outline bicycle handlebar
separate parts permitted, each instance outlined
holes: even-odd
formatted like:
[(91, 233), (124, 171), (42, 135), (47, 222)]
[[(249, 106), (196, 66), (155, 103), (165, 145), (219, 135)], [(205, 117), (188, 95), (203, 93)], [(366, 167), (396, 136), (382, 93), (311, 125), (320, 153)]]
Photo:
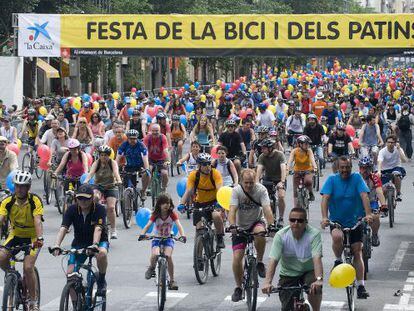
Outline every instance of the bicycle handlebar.
[[(58, 247), (48, 247), (48, 250), (50, 254), (54, 254), (52, 253), (56, 250), (59, 250), (60, 254), (58, 255), (66, 255), (70, 254), (81, 255), (83, 254), (88, 256), (91, 257), (95, 255), (95, 253), (97, 253), (100, 251), (97, 249), (89, 248), (73, 249), (75, 248), (70, 249), (66, 249)], [(90, 252), (89, 254), (87, 253)]]
[(186, 243), (180, 238), (182, 237), (175, 237), (177, 236), (170, 234), (172, 235), (166, 236), (147, 236), (146, 234), (145, 239), (139, 240), (138, 241), (152, 240), (157, 239), (161, 240), (165, 240), (170, 238), (176, 241), (183, 242), (181, 243)]
[(334, 227), (343, 231), (349, 231), (354, 230), (364, 222), (361, 218), (353, 227), (345, 227), (340, 224), (341, 223), (329, 221), (329, 225), (334, 226)]
[(286, 287), (281, 286), (273, 287), (270, 292), (271, 293), (278, 293), (284, 291), (302, 290), (308, 293), (308, 292), (310, 288), (309, 286), (305, 284), (306, 285), (290, 286), (284, 286)]

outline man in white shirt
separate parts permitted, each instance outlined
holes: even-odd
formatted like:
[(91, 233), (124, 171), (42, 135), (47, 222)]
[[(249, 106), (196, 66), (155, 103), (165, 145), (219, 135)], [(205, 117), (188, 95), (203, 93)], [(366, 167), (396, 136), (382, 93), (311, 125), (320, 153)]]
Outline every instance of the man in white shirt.
[(275, 120), (276, 119), (273, 113), (269, 110), (267, 110), (267, 105), (264, 103), (262, 103), (258, 105), (258, 108), (260, 112), (257, 117), (256, 119), (258, 123), (258, 125), (266, 126), (270, 128), (271, 128), (274, 126)]

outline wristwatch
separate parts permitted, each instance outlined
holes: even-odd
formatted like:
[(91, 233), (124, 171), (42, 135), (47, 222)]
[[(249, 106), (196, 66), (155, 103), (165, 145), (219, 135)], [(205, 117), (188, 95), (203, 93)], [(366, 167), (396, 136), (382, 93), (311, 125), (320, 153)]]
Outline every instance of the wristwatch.
[(321, 276), (319, 276), (315, 279), (318, 281), (323, 281), (323, 277)]

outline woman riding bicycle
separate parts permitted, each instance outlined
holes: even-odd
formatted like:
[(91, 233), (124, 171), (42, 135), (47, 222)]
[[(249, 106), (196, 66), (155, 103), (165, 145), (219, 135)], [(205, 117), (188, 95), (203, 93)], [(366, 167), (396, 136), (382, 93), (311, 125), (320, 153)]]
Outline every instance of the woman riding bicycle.
[(91, 119), (89, 126), (92, 132), (94, 137), (100, 136), (98, 137), (103, 137), (105, 133), (105, 125), (99, 113), (93, 113)]
[(189, 173), (197, 169), (197, 160), (199, 153), (200, 155), (201, 145), (196, 141), (192, 141), (191, 144), (191, 148), (190, 152), (177, 162), (177, 166), (181, 166), (184, 162), (187, 162), (187, 172)]
[(90, 153), (92, 147), (91, 145), (94, 138), (94, 136), (92, 130), (88, 127), (87, 123), (87, 119), (84, 117), (79, 117), (78, 121), (76, 125), (73, 133), (72, 138), (77, 140), (81, 144), (88, 146), (84, 148), (85, 153)]
[[(215, 144), (215, 138), (213, 128), (208, 119), (207, 116), (203, 115), (200, 118), (200, 120), (196, 125), (190, 135), (191, 142), (192, 141), (197, 141), (203, 148), (204, 146), (204, 152), (209, 153), (211, 149), (211, 145), (216, 145)], [(210, 138), (213, 141), (210, 145)]]
[(182, 151), (184, 142), (186, 138), (186, 130), (183, 124), (180, 123), (180, 116), (178, 115), (173, 115), (172, 117), (171, 132), (171, 139), (173, 146), (177, 145), (178, 152), (177, 157), (179, 160), (182, 156)]
[[(69, 139), (67, 133), (65, 129), (61, 127), (60, 126), (57, 130), (57, 134), (55, 139), (52, 141), (51, 148), (51, 155), (49, 159), (48, 164), (49, 168), (52, 164), (54, 164), (58, 165), (66, 152), (68, 151), (68, 143)], [(54, 163), (51, 162), (54, 161)]]
[[(306, 135), (302, 135), (297, 138), (297, 147), (293, 149), (290, 155), (289, 159), (287, 163), (287, 167), (289, 170), (293, 161), (294, 163), (293, 169), (294, 171), (293, 185), (294, 199), (294, 206), (297, 207), (298, 202), (297, 198), (298, 194), (298, 187), (301, 181), (301, 178), (303, 178), (303, 184), (309, 190), (310, 201), (314, 201), (315, 198), (312, 190), (313, 172), (317, 170), (317, 167), (312, 149), (309, 146), (310, 142), (310, 138)], [(305, 175), (302, 177), (303, 171)]]
[(94, 162), (88, 175), (84, 182), (84, 183), (88, 183), (91, 178), (95, 177), (95, 183), (98, 187), (97, 189), (105, 199), (107, 204), (107, 213), (111, 228), (111, 239), (117, 239), (116, 225), (115, 220), (116, 220), (115, 207), (119, 194), (117, 184), (123, 184), (119, 172), (117, 162), (109, 157), (112, 151), (110, 147), (106, 145), (98, 147), (99, 159)]

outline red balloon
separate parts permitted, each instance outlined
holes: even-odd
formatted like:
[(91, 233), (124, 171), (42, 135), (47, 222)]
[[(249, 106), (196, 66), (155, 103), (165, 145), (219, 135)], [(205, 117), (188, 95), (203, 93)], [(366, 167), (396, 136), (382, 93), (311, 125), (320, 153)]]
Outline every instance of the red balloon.
[(138, 90), (134, 87), (132, 87), (131, 90), (132, 93), (134, 93)]
[(413, 72), (413, 67), (412, 69), (411, 67), (406, 70), (409, 72)]
[(225, 89), (226, 85), (226, 83), (224, 82), (221, 83), (221, 88), (224, 89)]
[(242, 110), (239, 112), (239, 116), (241, 119), (245, 119), (247, 116), (247, 111), (246, 110)]
[(319, 86), (323, 86), (324, 82), (322, 79), (319, 79), (318, 82)]
[(379, 94), (381, 93), (377, 91), (377, 93), (376, 91), (374, 95), (375, 99), (379, 99), (381, 94)]
[(343, 81), (345, 86), (346, 85), (348, 84), (348, 79), (345, 78)]
[(88, 165), (90, 168), (93, 162), (93, 158), (91, 154), (87, 153), (86, 154), (88, 161)]
[(360, 147), (359, 140), (360, 139), (356, 138), (352, 141), (352, 144), (354, 149), (359, 149)]
[(340, 107), (343, 112), (345, 112), (347, 108), (347, 104), (344, 102), (342, 103), (341, 103)]
[(372, 87), (368, 87), (367, 90), (367, 94), (371, 94), (373, 91)]
[(69, 99), (69, 102), (72, 106), (75, 99), (74, 97), (73, 97)]
[(40, 145), (37, 150), (38, 156), (44, 161), (48, 161), (51, 155), (51, 151), (49, 147), (47, 145), (43, 144), (44, 145)]
[(283, 85), (287, 85), (288, 81), (288, 79), (287, 78), (283, 78), (282, 83), (283, 81)]
[(94, 102), (95, 101), (98, 100), (99, 96), (99, 94), (95, 92), (96, 93), (92, 93), (91, 98)]
[(11, 143), (7, 145), (7, 149), (13, 152), (18, 156), (20, 151), (20, 150), (17, 144)]
[(218, 159), (218, 157), (217, 150), (218, 146), (214, 146), (211, 150), (211, 157), (214, 159)]
[(358, 78), (354, 81), (358, 84), (360, 84), (360, 81), (362, 81)]
[(383, 83), (387, 82), (386, 81), (386, 77), (385, 76), (381, 76), (380, 78), (380, 82)]
[(152, 118), (154, 118), (157, 113), (157, 111), (155, 107), (148, 107), (147, 112), (148, 115)]
[(356, 106), (359, 106), (360, 104), (360, 102), (358, 98), (354, 98), (354, 102)]
[(316, 95), (316, 88), (313, 88), (309, 90), (309, 93), (310, 97), (315, 97)]
[(389, 84), (392, 90), (395, 90), (396, 88), (396, 84), (395, 80), (390, 80)]
[(49, 169), (48, 162), (48, 161), (41, 160), (39, 164), (39, 168), (44, 171), (48, 170)]
[(356, 136), (355, 135), (355, 130), (353, 126), (351, 125), (346, 125), (346, 129), (345, 130), (348, 135), (352, 137)]
[(164, 87), (160, 87), (160, 90), (159, 88), (160, 93), (163, 93), (164, 89)]
[(235, 82), (236, 86), (239, 86), (240, 85), (240, 81), (238, 78)]
[(285, 90), (284, 93), (284, 95), (286, 99), (290, 99), (291, 95), (291, 94), (290, 90)]

